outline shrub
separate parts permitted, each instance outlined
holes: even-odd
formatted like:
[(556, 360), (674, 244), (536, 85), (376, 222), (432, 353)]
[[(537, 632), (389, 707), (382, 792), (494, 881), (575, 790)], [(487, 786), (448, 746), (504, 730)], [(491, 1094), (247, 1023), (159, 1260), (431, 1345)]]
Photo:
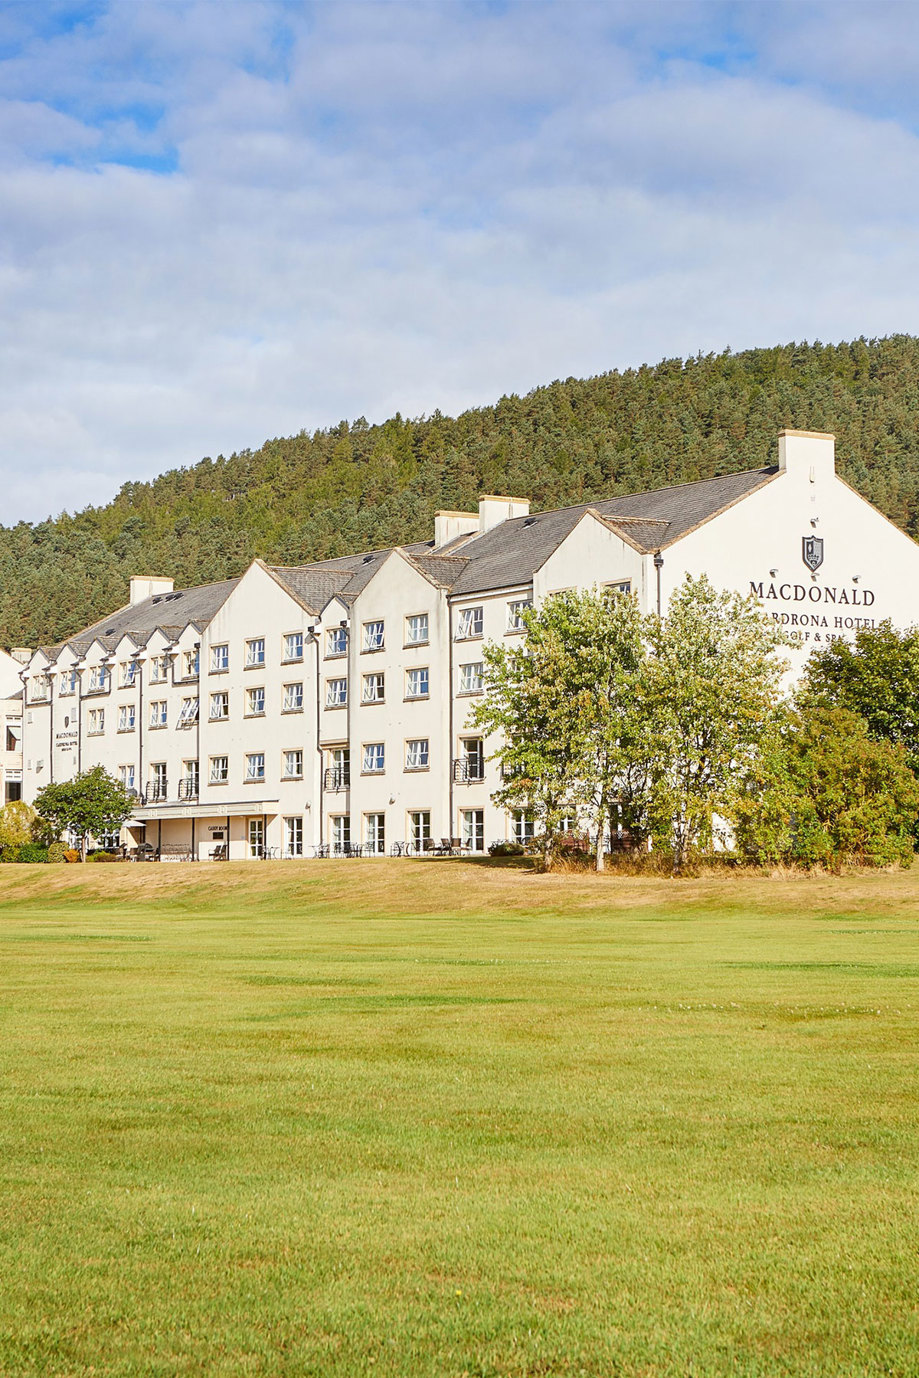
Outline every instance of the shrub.
[(80, 860), (80, 853), (78, 849), (65, 849), (63, 852), (63, 860), (67, 863), (78, 863)]
[(120, 852), (110, 852), (101, 850), (97, 850), (88, 854), (87, 861), (91, 862), (110, 863), (122, 862), (123, 858)]
[(0, 863), (15, 863), (18, 859), (20, 847), (12, 845), (0, 846)]
[(20, 863), (32, 864), (37, 863), (48, 863), (48, 848), (40, 846), (34, 843), (27, 843), (19, 848), (17, 860)]
[(490, 844), (488, 851), (490, 856), (496, 857), (521, 856), (525, 854), (525, 849), (522, 844), (514, 841), (500, 841)]
[(47, 853), (47, 859), (49, 863), (58, 864), (63, 864), (66, 859), (66, 853), (63, 844), (59, 842), (53, 842), (48, 846)]

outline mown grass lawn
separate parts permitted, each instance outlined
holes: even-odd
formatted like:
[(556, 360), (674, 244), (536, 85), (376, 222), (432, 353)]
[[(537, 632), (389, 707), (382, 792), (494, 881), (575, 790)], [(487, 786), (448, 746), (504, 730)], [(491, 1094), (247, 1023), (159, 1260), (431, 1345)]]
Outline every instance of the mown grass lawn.
[(666, 881), (546, 877), (458, 862), (345, 862), (197, 867), (2, 867), (0, 884), (0, 1374), (109, 1375), (579, 1375), (919, 1375), (919, 873), (842, 879)]

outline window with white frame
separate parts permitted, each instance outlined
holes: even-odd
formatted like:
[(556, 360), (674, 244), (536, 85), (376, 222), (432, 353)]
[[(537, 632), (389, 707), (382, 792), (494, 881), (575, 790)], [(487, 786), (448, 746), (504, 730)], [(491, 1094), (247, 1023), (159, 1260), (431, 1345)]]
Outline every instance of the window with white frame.
[(225, 691), (221, 691), (210, 694), (209, 718), (213, 721), (218, 720), (226, 720), (229, 716), (229, 694)]
[(103, 692), (109, 688), (109, 672), (106, 666), (100, 665), (92, 666), (89, 679), (88, 692), (93, 693)]
[(197, 647), (192, 650), (185, 652), (183, 658), (183, 673), (185, 678), (193, 678), (198, 676), (199, 672), (199, 651)]
[(383, 702), (385, 697), (385, 682), (383, 673), (372, 673), (363, 675), (363, 685), (362, 702), (367, 703)]
[(331, 849), (334, 855), (342, 855), (350, 846), (350, 815), (333, 815), (329, 818), (331, 831)]
[(229, 667), (229, 647), (225, 642), (220, 644), (215, 644), (211, 649), (210, 666), (211, 672), (219, 673), (228, 671)]
[(484, 810), (479, 809), (461, 811), (461, 838), (463, 847), (474, 852), (484, 852), (485, 848), (484, 835)]
[(282, 711), (286, 713), (297, 712), (303, 712), (303, 685), (301, 681), (297, 683), (288, 683), (283, 686), (283, 696)]
[(372, 854), (381, 855), (385, 854), (385, 815), (380, 812), (364, 814), (365, 826), (365, 842), (367, 850)]
[(168, 788), (165, 762), (156, 762), (150, 764), (149, 791), (150, 797), (155, 800), (164, 800), (167, 796)]
[(409, 839), (415, 852), (423, 852), (429, 850), (432, 838), (431, 831), (431, 815), (429, 810), (409, 812)]
[(155, 700), (150, 702), (150, 712), (149, 725), (151, 729), (164, 728), (167, 726), (167, 714), (168, 708), (166, 700)]
[(210, 762), (209, 779), (211, 784), (220, 784), (227, 783), (229, 774), (228, 765), (228, 757), (224, 755), (210, 757)]
[(427, 770), (429, 766), (429, 739), (411, 739), (406, 742), (406, 755), (405, 770)]
[(535, 835), (535, 820), (532, 812), (523, 810), (513, 810), (511, 816), (511, 828), (513, 840), (523, 845), (531, 842)]
[(362, 650), (367, 651), (376, 651), (384, 648), (384, 623), (381, 619), (363, 623), (363, 637)]
[(255, 638), (247, 639), (246, 644), (246, 652), (245, 663), (246, 669), (265, 665), (265, 638)]
[(197, 759), (184, 759), (183, 764), (182, 793), (187, 797), (193, 797), (198, 794), (199, 780), (199, 764)]
[(42, 702), (48, 700), (50, 693), (50, 682), (47, 676), (38, 676), (31, 681), (30, 690), (30, 702)]
[(135, 730), (136, 712), (134, 704), (122, 705), (119, 707), (118, 728), (118, 732), (130, 732)]
[(614, 581), (604, 585), (604, 591), (610, 594), (629, 595), (632, 590), (632, 584), (630, 579)]
[(347, 679), (343, 678), (327, 679), (326, 706), (331, 708), (344, 707), (347, 703)]
[(531, 600), (517, 600), (508, 603), (507, 612), (507, 632), (521, 632), (526, 630), (523, 616), (532, 606)]
[(303, 818), (298, 816), (284, 817), (284, 854), (286, 858), (303, 857)]
[(105, 709), (91, 709), (88, 714), (88, 718), (87, 731), (89, 735), (96, 735), (104, 732), (105, 714)]
[(283, 752), (283, 775), (285, 779), (301, 779), (303, 775), (303, 749), (290, 749)]
[(344, 656), (347, 652), (348, 631), (346, 627), (329, 628), (326, 634), (326, 657)]
[(121, 662), (119, 669), (119, 678), (120, 686), (125, 688), (134, 686), (137, 681), (139, 670), (139, 666), (136, 658)]
[(484, 663), (480, 662), (461, 664), (459, 668), (460, 674), (459, 693), (464, 694), (482, 693), (484, 687)]
[(459, 640), (477, 638), (481, 638), (483, 634), (483, 606), (462, 609), (459, 614), (455, 639)]
[(261, 752), (246, 754), (246, 780), (250, 782), (255, 781), (264, 781), (265, 777), (265, 755)]
[(150, 679), (152, 683), (161, 683), (166, 681), (168, 676), (168, 663), (166, 655), (159, 655), (151, 658), (150, 665)]
[(247, 716), (260, 716), (265, 714), (265, 692), (264, 685), (247, 689), (246, 708)]
[(100, 832), (96, 838), (97, 846), (104, 850), (113, 851), (119, 848), (121, 844), (121, 837), (120, 830), (107, 829)]
[(420, 645), (427, 644), (429, 640), (429, 619), (427, 613), (406, 616), (406, 645)]
[(253, 818), (248, 820), (248, 843), (250, 858), (259, 859), (265, 855), (265, 823), (263, 818)]
[(406, 678), (406, 698), (413, 699), (429, 697), (429, 667), (420, 667), (407, 670)]
[(125, 790), (132, 791), (135, 789), (135, 768), (134, 764), (124, 764), (119, 767), (119, 776), (120, 782)]
[(285, 634), (283, 645), (283, 659), (287, 662), (303, 660), (303, 632), (296, 632), (294, 633)]
[(383, 743), (371, 743), (363, 745), (362, 771), (366, 774), (383, 772), (385, 768), (385, 749)]
[(199, 701), (197, 696), (183, 698), (179, 719), (179, 727), (190, 727), (198, 721), (199, 713)]
[(78, 685), (78, 672), (74, 669), (64, 671), (61, 678), (60, 693), (63, 696), (76, 694)]
[(470, 737), (462, 739), (461, 743), (460, 770), (457, 777), (465, 781), (481, 781), (484, 777), (484, 743), (482, 737)]
[(326, 787), (333, 790), (347, 788), (350, 784), (350, 749), (346, 747), (336, 747), (328, 751), (329, 770), (326, 779)]

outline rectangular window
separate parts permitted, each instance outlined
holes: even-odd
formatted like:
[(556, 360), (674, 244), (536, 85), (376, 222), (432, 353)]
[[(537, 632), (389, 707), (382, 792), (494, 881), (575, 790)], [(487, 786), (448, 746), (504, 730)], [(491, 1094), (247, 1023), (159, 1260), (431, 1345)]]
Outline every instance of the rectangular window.
[(429, 765), (429, 739), (413, 739), (406, 742), (406, 759), (405, 766), (406, 770), (427, 770)]
[(484, 746), (482, 738), (467, 738), (460, 741), (460, 756), (455, 777), (458, 781), (467, 782), (481, 781), (484, 777)]
[(199, 650), (196, 648), (191, 651), (184, 652), (183, 661), (183, 674), (185, 678), (193, 678), (198, 676), (199, 672)]
[(253, 818), (248, 821), (248, 837), (249, 855), (251, 859), (261, 859), (265, 852), (265, 826), (263, 818)]
[(229, 666), (229, 661), (228, 644), (216, 644), (211, 649), (210, 668), (212, 672), (224, 672), (228, 670)]
[(303, 817), (284, 817), (284, 854), (286, 858), (303, 857)]
[(109, 672), (107, 668), (103, 666), (95, 666), (91, 669), (88, 690), (89, 693), (95, 693), (102, 692), (108, 689), (109, 685)]
[(429, 667), (421, 667), (408, 670), (406, 680), (406, 697), (410, 699), (429, 697)]
[(363, 773), (383, 773), (385, 766), (385, 752), (383, 743), (364, 744), (363, 751), (362, 769)]
[(507, 619), (507, 632), (520, 632), (526, 630), (522, 615), (531, 608), (532, 604), (530, 600), (508, 602)]
[(528, 844), (535, 836), (535, 821), (532, 812), (521, 810), (514, 810), (511, 815), (511, 824), (513, 840), (523, 845)]
[(133, 791), (135, 788), (135, 767), (132, 763), (128, 765), (121, 765), (119, 768), (119, 776), (121, 784), (126, 790)]
[(183, 761), (183, 775), (179, 787), (179, 799), (197, 799), (199, 791), (199, 768), (197, 759), (187, 760)]
[(210, 703), (209, 716), (211, 720), (226, 720), (229, 716), (229, 694), (225, 691), (210, 694)]
[(105, 714), (104, 709), (91, 709), (88, 715), (88, 725), (87, 730), (89, 735), (96, 735), (104, 732), (104, 728)]
[(615, 594), (626, 595), (630, 594), (632, 587), (631, 580), (626, 579), (612, 582), (603, 586), (606, 592)]
[(284, 695), (282, 712), (303, 712), (303, 683), (290, 683), (283, 686)]
[(372, 854), (385, 855), (385, 816), (382, 812), (365, 814), (365, 841), (368, 852)]
[(344, 707), (347, 703), (347, 679), (341, 678), (327, 680), (326, 707)]
[(214, 756), (210, 758), (210, 766), (209, 779), (212, 784), (223, 783), (227, 783), (228, 779), (228, 757), (224, 755), (222, 756)]
[(246, 668), (258, 667), (265, 665), (265, 642), (264, 638), (255, 638), (246, 640), (246, 653), (245, 664)]
[(199, 712), (199, 701), (197, 696), (183, 698), (179, 719), (179, 727), (189, 727), (198, 722)]
[(481, 693), (484, 688), (484, 662), (475, 662), (460, 665), (460, 678), (459, 693), (464, 694)]
[(461, 810), (461, 834), (463, 847), (474, 852), (484, 852), (485, 848), (484, 835), (484, 810)]
[(149, 724), (151, 728), (163, 728), (167, 726), (167, 701), (162, 700), (160, 701), (151, 701), (150, 706), (150, 715)]
[(409, 814), (409, 821), (410, 841), (414, 850), (420, 853), (430, 850), (431, 842), (431, 815), (429, 811), (414, 811)]
[(325, 788), (331, 790), (340, 790), (350, 786), (350, 748), (334, 748), (329, 751), (329, 768), (326, 773)]
[(62, 673), (60, 695), (72, 695), (77, 692), (78, 678), (78, 672), (73, 669)]
[(151, 763), (149, 785), (147, 796), (147, 802), (162, 802), (167, 798), (168, 790), (165, 762)]
[(348, 633), (346, 627), (336, 627), (328, 630), (326, 636), (326, 657), (344, 656), (347, 652), (347, 643)]
[(301, 779), (303, 775), (303, 751), (299, 749), (293, 749), (283, 752), (283, 771), (285, 779)]
[(367, 703), (383, 702), (385, 697), (385, 687), (384, 676), (381, 672), (363, 675), (363, 689), (362, 702)]
[(283, 659), (288, 662), (295, 661), (301, 661), (303, 658), (303, 632), (297, 632), (284, 635), (284, 644)]
[(265, 758), (264, 753), (249, 753), (246, 757), (246, 780), (250, 782), (253, 781), (264, 781), (265, 777)]
[(161, 683), (166, 681), (168, 676), (168, 662), (165, 656), (161, 655), (152, 657), (150, 663), (150, 679), (152, 683)]
[(479, 638), (483, 636), (483, 608), (480, 606), (464, 609), (460, 612), (457, 627), (456, 640)]
[(378, 621), (370, 621), (363, 624), (363, 651), (376, 651), (384, 648), (384, 621)]
[(334, 855), (343, 855), (350, 847), (350, 818), (347, 814), (338, 816), (330, 816), (331, 834), (331, 848)]
[(120, 663), (120, 687), (133, 687), (137, 680), (139, 668), (138, 662), (134, 659)]
[(49, 698), (50, 690), (50, 683), (47, 677), (36, 677), (31, 681), (30, 692), (30, 702), (41, 702), (45, 701)]
[(135, 706), (132, 704), (119, 706), (118, 732), (127, 732), (135, 730)]
[(246, 711), (248, 716), (259, 715), (264, 715), (265, 709), (265, 691), (264, 686), (247, 689), (247, 707)]
[(428, 613), (407, 616), (406, 621), (406, 645), (418, 645), (427, 644), (429, 640), (429, 628)]

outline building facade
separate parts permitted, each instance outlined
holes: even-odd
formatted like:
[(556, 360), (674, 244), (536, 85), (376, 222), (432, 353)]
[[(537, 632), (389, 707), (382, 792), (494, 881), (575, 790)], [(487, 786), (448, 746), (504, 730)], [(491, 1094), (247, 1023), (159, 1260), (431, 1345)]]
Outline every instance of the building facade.
[(888, 617), (902, 627), (915, 621), (919, 547), (836, 475), (833, 436), (785, 430), (779, 437), (778, 463), (754, 471), (532, 515), (524, 498), (484, 497), (477, 513), (438, 512), (432, 541), (293, 567), (270, 566), (257, 559), (240, 578), (180, 591), (167, 579), (133, 579), (129, 604), (62, 645), (36, 650), (23, 671), (23, 782), (27, 800), (44, 785), (100, 763), (138, 795), (124, 840), (153, 847), (163, 857), (307, 856), (320, 849), (388, 854), (397, 843), (419, 850), (452, 838), (474, 853), (495, 840), (527, 836), (526, 816), (505, 813), (490, 798), (499, 782), (494, 746), (470, 724), (470, 711), (483, 692), (483, 645), (522, 637), (521, 611), (562, 590), (603, 585), (634, 593), (644, 610), (661, 609), (687, 574), (707, 574), (717, 586), (755, 594), (794, 640), (798, 669), (812, 647)]
[(9, 654), (0, 650), (0, 805), (23, 798), (22, 720), (23, 688), (20, 678), (24, 663), (28, 662), (30, 652), (26, 651), (14, 651)]

